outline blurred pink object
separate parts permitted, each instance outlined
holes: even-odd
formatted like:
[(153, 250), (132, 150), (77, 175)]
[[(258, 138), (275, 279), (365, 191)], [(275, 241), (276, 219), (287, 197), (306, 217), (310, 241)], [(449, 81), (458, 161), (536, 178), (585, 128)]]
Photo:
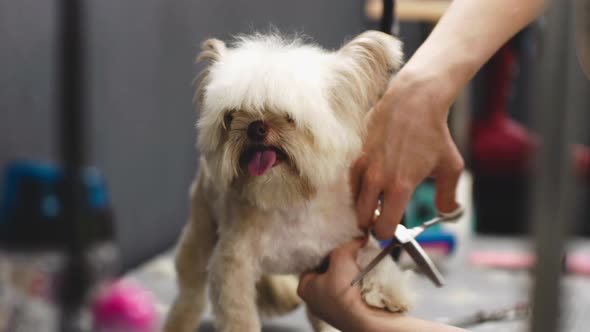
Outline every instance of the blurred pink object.
[(566, 264), (568, 272), (570, 272), (582, 275), (590, 276), (590, 254), (578, 253), (580, 254), (573, 254), (567, 256)]
[(117, 331), (134, 332), (152, 332), (156, 331), (157, 323), (157, 317), (155, 305), (155, 300), (151, 293), (145, 290), (136, 283), (121, 280), (105, 286), (99, 293), (93, 305), (92, 309), (94, 318), (95, 330), (103, 332), (113, 332)]
[[(529, 269), (533, 267), (535, 263), (535, 258), (532, 254), (524, 252), (507, 252), (485, 251), (477, 251), (470, 254), (469, 259), (470, 265), (504, 269)], [(565, 264), (564, 268), (566, 272), (581, 275), (590, 276), (590, 253), (572, 253), (566, 255)]]
[(472, 265), (496, 268), (513, 269), (526, 269), (530, 268), (534, 265), (535, 261), (534, 257), (530, 253), (512, 252), (496, 252), (492, 251), (486, 252), (473, 252), (469, 257), (469, 261)]

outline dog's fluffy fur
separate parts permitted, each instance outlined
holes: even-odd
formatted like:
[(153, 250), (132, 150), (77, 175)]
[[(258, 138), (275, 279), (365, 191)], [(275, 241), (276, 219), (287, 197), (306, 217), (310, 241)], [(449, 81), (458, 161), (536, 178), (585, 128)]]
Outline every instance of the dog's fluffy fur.
[[(294, 276), (318, 266), (332, 249), (362, 234), (357, 225), (348, 181), (349, 167), (360, 152), (365, 126), (365, 114), (384, 91), (393, 73), (402, 65), (401, 41), (380, 32), (370, 31), (358, 36), (338, 50), (331, 52), (295, 39), (288, 39), (275, 35), (257, 35), (242, 37), (228, 48), (222, 41), (212, 39), (204, 42), (200, 59), (210, 63), (201, 76), (197, 96), (201, 111), (198, 123), (198, 147), (201, 153), (200, 168), (191, 189), (192, 211), (179, 243), (176, 259), (179, 293), (166, 322), (165, 332), (188, 332), (195, 330), (204, 306), (204, 290), (208, 283), (217, 328), (221, 331), (257, 331), (261, 329), (259, 313), (285, 313), (296, 307), (300, 301), (295, 292), (298, 280)], [(402, 274), (391, 260), (385, 260), (362, 281), (362, 296), (369, 305), (394, 311), (407, 311), (409, 299)], [(359, 252), (358, 263), (364, 267), (378, 252), (376, 241), (372, 240)], [(249, 167), (263, 167), (254, 160), (264, 154), (276, 157), (276, 162), (254, 174)], [(252, 139), (248, 129), (256, 120), (264, 125), (262, 140)], [(328, 326), (312, 319), (315, 329), (323, 329)]]

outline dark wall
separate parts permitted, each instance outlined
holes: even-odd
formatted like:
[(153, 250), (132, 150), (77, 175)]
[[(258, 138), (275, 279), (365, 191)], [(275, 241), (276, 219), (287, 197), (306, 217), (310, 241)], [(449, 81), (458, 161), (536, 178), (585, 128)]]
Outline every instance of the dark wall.
[(53, 115), (54, 111), (53, 64), (55, 13), (53, 6), (48, 1), (26, 0), (18, 1), (0, 0), (0, 163), (4, 164), (8, 159), (31, 157), (43, 159), (53, 158), (56, 150), (53, 127), (54, 123)]
[[(99, 166), (107, 177), (117, 218), (118, 238), (126, 266), (131, 266), (173, 244), (188, 213), (187, 190), (197, 166), (197, 156), (195, 150), (195, 111), (192, 103), (193, 91), (192, 81), (198, 69), (193, 63), (201, 41), (208, 37), (226, 38), (232, 34), (267, 28), (272, 24), (286, 32), (299, 31), (311, 36), (324, 46), (335, 48), (346, 38), (364, 30), (363, 0), (294, 1), (274, 0), (247, 1), (149, 0), (102, 0), (88, 2), (89, 88), (88, 109), (91, 121), (89, 154), (91, 163)], [(55, 13), (54, 2), (33, 0), (0, 0), (0, 166), (16, 157), (56, 161), (54, 89)]]

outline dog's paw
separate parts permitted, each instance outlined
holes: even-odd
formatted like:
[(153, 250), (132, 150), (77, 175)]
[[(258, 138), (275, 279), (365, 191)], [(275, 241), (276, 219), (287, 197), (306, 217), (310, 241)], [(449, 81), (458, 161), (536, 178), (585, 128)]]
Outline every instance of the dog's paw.
[(257, 302), (259, 310), (262, 316), (267, 317), (277, 315), (282, 315), (292, 311), (298, 307), (302, 302), (301, 298), (297, 295), (298, 277), (291, 275), (263, 275), (256, 285), (257, 293)]
[(411, 300), (405, 297), (404, 291), (400, 291), (397, 286), (394, 287), (374, 282), (364, 279), (361, 288), (361, 294), (365, 302), (370, 306), (387, 310), (391, 312), (396, 312), (403, 313), (408, 311), (411, 306)]
[[(361, 285), (361, 294), (365, 302), (369, 305), (373, 307), (385, 309), (392, 312), (406, 312), (412, 307), (413, 299), (408, 283), (412, 273), (408, 271), (401, 271), (391, 259), (384, 259), (371, 271), (363, 278)], [(364, 266), (368, 263), (366, 261), (375, 256), (375, 253), (361, 252), (358, 258), (360, 266)]]

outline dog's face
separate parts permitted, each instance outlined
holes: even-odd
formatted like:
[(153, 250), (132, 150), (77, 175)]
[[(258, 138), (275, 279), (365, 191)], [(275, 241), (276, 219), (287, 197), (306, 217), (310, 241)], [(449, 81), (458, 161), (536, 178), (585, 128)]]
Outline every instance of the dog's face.
[(329, 185), (338, 179), (346, 179), (350, 163), (360, 150), (364, 124), (364, 115), (384, 90), (394, 70), (398, 69), (401, 62), (401, 43), (392, 37), (376, 32), (368, 32), (356, 38), (336, 52), (328, 52), (316, 46), (303, 44), (299, 41), (287, 41), (275, 35), (240, 38), (230, 49), (220, 40), (209, 40), (204, 43), (200, 58), (209, 60), (210, 64), (205, 70), (197, 93), (201, 111), (198, 123), (198, 146), (205, 159), (208, 172), (221, 188), (232, 190), (251, 203), (263, 208), (287, 206), (312, 197), (318, 189)]

